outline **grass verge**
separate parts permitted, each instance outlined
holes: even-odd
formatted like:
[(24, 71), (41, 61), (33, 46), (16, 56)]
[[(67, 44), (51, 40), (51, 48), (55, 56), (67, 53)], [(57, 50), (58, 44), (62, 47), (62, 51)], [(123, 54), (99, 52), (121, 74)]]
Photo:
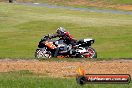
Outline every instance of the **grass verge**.
[(132, 87), (132, 83), (128, 84), (89, 84), (81, 86), (82, 85), (77, 84), (75, 78), (56, 78), (46, 77), (42, 75), (33, 74), (33, 73), (26, 70), (27, 71), (18, 71), (14, 72), (0, 73), (0, 88), (54, 88), (52, 87), (57, 88), (83, 88), (81, 87), (86, 88), (130, 88)]
[(41, 37), (49, 33), (54, 33), (56, 29), (60, 26), (62, 26), (65, 28), (78, 40), (84, 38), (91, 37), (95, 39), (95, 43), (93, 46), (96, 50), (98, 54), (98, 58), (131, 58), (132, 56), (131, 51), (132, 53), (132, 39), (131, 41), (132, 35), (132, 25), (132, 15), (115, 14), (105, 13), (88, 12), (82, 11), (77, 11), (62, 9), (52, 8), (40, 7), (36, 7), (20, 5), (3, 3), (0, 3), (0, 58), (34, 58), (34, 52)]

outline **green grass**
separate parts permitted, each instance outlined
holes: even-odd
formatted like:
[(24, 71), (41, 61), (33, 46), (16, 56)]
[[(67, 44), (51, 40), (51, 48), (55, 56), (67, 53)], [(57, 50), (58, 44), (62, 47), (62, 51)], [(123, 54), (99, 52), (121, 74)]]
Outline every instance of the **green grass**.
[(76, 83), (76, 81), (75, 77), (71, 78), (59, 78), (47, 77), (43, 75), (34, 74), (34, 73), (27, 71), (16, 71), (16, 72), (0, 73), (0, 88), (130, 88), (132, 87), (132, 83), (128, 84), (90, 84), (84, 85), (82, 86)]
[(131, 58), (132, 56), (131, 51), (132, 53), (132, 15), (113, 14), (107, 13), (97, 13), (93, 12), (77, 11), (63, 9), (40, 7), (25, 6), (19, 5), (14, 4), (0, 3), (0, 58), (34, 58), (34, 52), (37, 47), (37, 45), (42, 36), (49, 33), (55, 33), (56, 29), (60, 26), (62, 26), (68, 30), (76, 39), (80, 39), (90, 37), (94, 38), (96, 40), (94, 45), (92, 46), (97, 50), (98, 56), (98, 58)]

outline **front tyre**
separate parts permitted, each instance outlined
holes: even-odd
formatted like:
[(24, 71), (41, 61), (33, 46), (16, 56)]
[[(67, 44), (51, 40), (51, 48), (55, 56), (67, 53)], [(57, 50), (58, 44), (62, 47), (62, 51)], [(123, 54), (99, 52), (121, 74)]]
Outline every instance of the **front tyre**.
[(97, 52), (95, 51), (96, 50), (91, 47), (87, 47), (86, 49), (87, 53), (84, 53), (84, 57), (87, 58), (97, 58)]
[(39, 59), (44, 58), (51, 58), (52, 56), (51, 52), (49, 51), (44, 50), (46, 49), (37, 49), (35, 53), (35, 58)]

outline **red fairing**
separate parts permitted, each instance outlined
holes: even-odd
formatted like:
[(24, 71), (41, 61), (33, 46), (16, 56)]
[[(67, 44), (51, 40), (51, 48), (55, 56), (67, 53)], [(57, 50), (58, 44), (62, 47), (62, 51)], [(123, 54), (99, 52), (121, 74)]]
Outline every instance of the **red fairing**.
[(74, 40), (73, 36), (68, 32), (65, 32), (65, 35), (69, 36), (71, 40)]

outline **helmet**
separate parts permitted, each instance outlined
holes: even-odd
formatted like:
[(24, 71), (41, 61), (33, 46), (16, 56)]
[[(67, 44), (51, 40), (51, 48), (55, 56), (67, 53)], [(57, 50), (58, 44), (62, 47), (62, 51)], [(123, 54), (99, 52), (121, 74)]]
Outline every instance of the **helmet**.
[(65, 32), (65, 29), (63, 27), (59, 27), (56, 32), (57, 34), (61, 34)]

